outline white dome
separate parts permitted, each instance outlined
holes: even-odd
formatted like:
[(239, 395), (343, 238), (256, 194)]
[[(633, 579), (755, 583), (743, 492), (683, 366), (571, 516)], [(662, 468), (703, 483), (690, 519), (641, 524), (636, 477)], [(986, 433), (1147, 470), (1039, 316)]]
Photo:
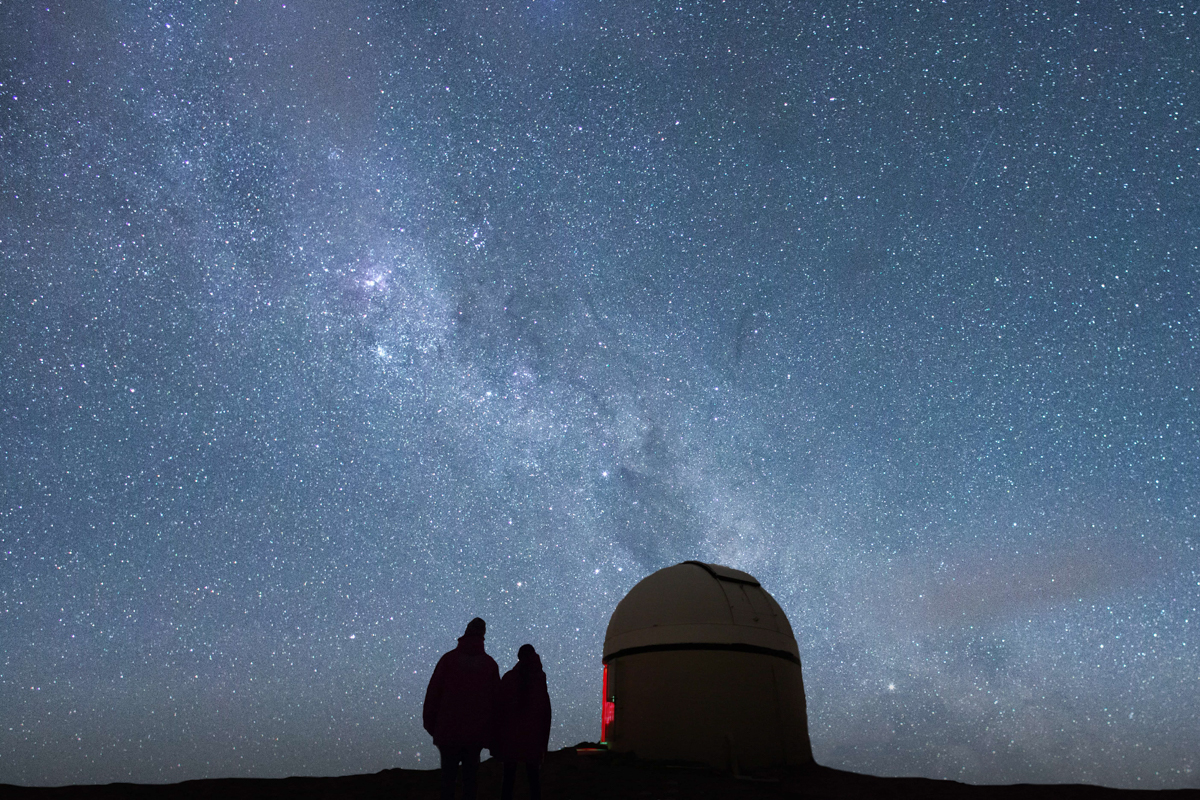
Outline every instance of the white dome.
[(799, 650), (790, 625), (782, 609), (752, 575), (727, 567), (694, 561), (688, 561), (655, 572), (635, 585), (616, 607), (607, 629), (603, 655), (604, 662), (621, 655), (695, 645), (754, 651), (779, 655), (799, 663)]

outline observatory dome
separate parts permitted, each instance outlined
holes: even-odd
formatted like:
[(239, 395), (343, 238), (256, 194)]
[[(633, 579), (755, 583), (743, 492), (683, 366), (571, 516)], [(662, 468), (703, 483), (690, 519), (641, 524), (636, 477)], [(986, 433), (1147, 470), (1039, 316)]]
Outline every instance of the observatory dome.
[(662, 650), (674, 645), (741, 645), (748, 650), (757, 649), (799, 661), (798, 647), (788, 620), (778, 604), (752, 575), (725, 566), (689, 561), (656, 572), (636, 584), (618, 604), (610, 620), (605, 639), (604, 660), (648, 648)]
[(604, 675), (601, 738), (613, 750), (652, 759), (697, 762), (737, 771), (806, 764), (812, 761), (799, 650), (790, 625), (781, 607), (752, 575), (725, 566), (689, 561), (655, 572), (635, 585), (616, 607), (610, 619), (603, 650)]

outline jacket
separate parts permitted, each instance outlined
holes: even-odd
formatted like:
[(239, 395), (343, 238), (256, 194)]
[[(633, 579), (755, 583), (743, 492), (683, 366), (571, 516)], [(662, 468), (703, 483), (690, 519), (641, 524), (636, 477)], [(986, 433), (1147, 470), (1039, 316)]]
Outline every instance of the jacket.
[(534, 655), (531, 659), (521, 661), (503, 676), (500, 689), (499, 750), (495, 755), (506, 761), (540, 763), (547, 749), (552, 713), (546, 678), (538, 657)]
[(423, 725), (438, 747), (482, 747), (494, 745), (496, 708), (500, 686), (499, 670), (496, 663), (484, 650), (483, 636), (465, 635), (458, 639), (459, 645), (440, 658), (428, 685), (423, 708)]

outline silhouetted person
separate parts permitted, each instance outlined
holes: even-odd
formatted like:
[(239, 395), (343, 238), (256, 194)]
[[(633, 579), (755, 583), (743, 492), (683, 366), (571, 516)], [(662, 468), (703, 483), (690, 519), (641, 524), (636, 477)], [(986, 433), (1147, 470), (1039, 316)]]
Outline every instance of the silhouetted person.
[(499, 757), (505, 762), (501, 800), (512, 800), (518, 763), (524, 763), (531, 800), (540, 800), (540, 767), (547, 749), (552, 714), (546, 679), (539, 656), (532, 645), (526, 643), (518, 650), (518, 664), (502, 678), (500, 692)]
[(465, 800), (475, 800), (478, 768), (481, 748), (494, 744), (495, 715), (500, 685), (499, 671), (496, 662), (484, 651), (485, 621), (476, 617), (470, 621), (456, 648), (441, 657), (429, 682), (423, 707), (423, 723), (439, 750), (441, 760), (442, 800), (453, 800), (458, 768), (461, 763), (463, 774), (463, 796)]

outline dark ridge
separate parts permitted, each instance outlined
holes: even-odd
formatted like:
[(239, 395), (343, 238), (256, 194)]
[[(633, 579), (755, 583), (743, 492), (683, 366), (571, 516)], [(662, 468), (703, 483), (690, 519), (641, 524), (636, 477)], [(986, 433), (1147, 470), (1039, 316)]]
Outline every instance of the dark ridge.
[[(816, 765), (749, 775), (737, 775), (682, 763), (645, 762), (628, 755), (609, 753), (599, 746), (584, 744), (547, 754), (543, 770), (543, 796), (549, 800), (620, 800), (624, 798), (828, 798), (887, 798), (891, 800), (926, 798), (973, 798), (979, 800), (1076, 800), (1110, 798), (1154, 797), (1169, 800), (1200, 800), (1200, 790), (1123, 790), (1077, 784), (984, 786), (920, 778), (885, 778), (847, 772)], [(390, 769), (375, 774), (327, 778), (243, 779), (210, 779), (163, 785), (117, 784), (34, 788), (0, 785), (0, 798), (107, 800), (111, 798), (129, 798), (133, 800), (166, 800), (199, 798), (289, 800), (336, 800), (343, 798), (402, 800), (435, 800), (439, 795), (439, 771)], [(479, 793), (481, 800), (500, 796), (501, 763), (493, 758), (481, 765)], [(517, 778), (516, 797), (526, 797), (523, 779)]]

